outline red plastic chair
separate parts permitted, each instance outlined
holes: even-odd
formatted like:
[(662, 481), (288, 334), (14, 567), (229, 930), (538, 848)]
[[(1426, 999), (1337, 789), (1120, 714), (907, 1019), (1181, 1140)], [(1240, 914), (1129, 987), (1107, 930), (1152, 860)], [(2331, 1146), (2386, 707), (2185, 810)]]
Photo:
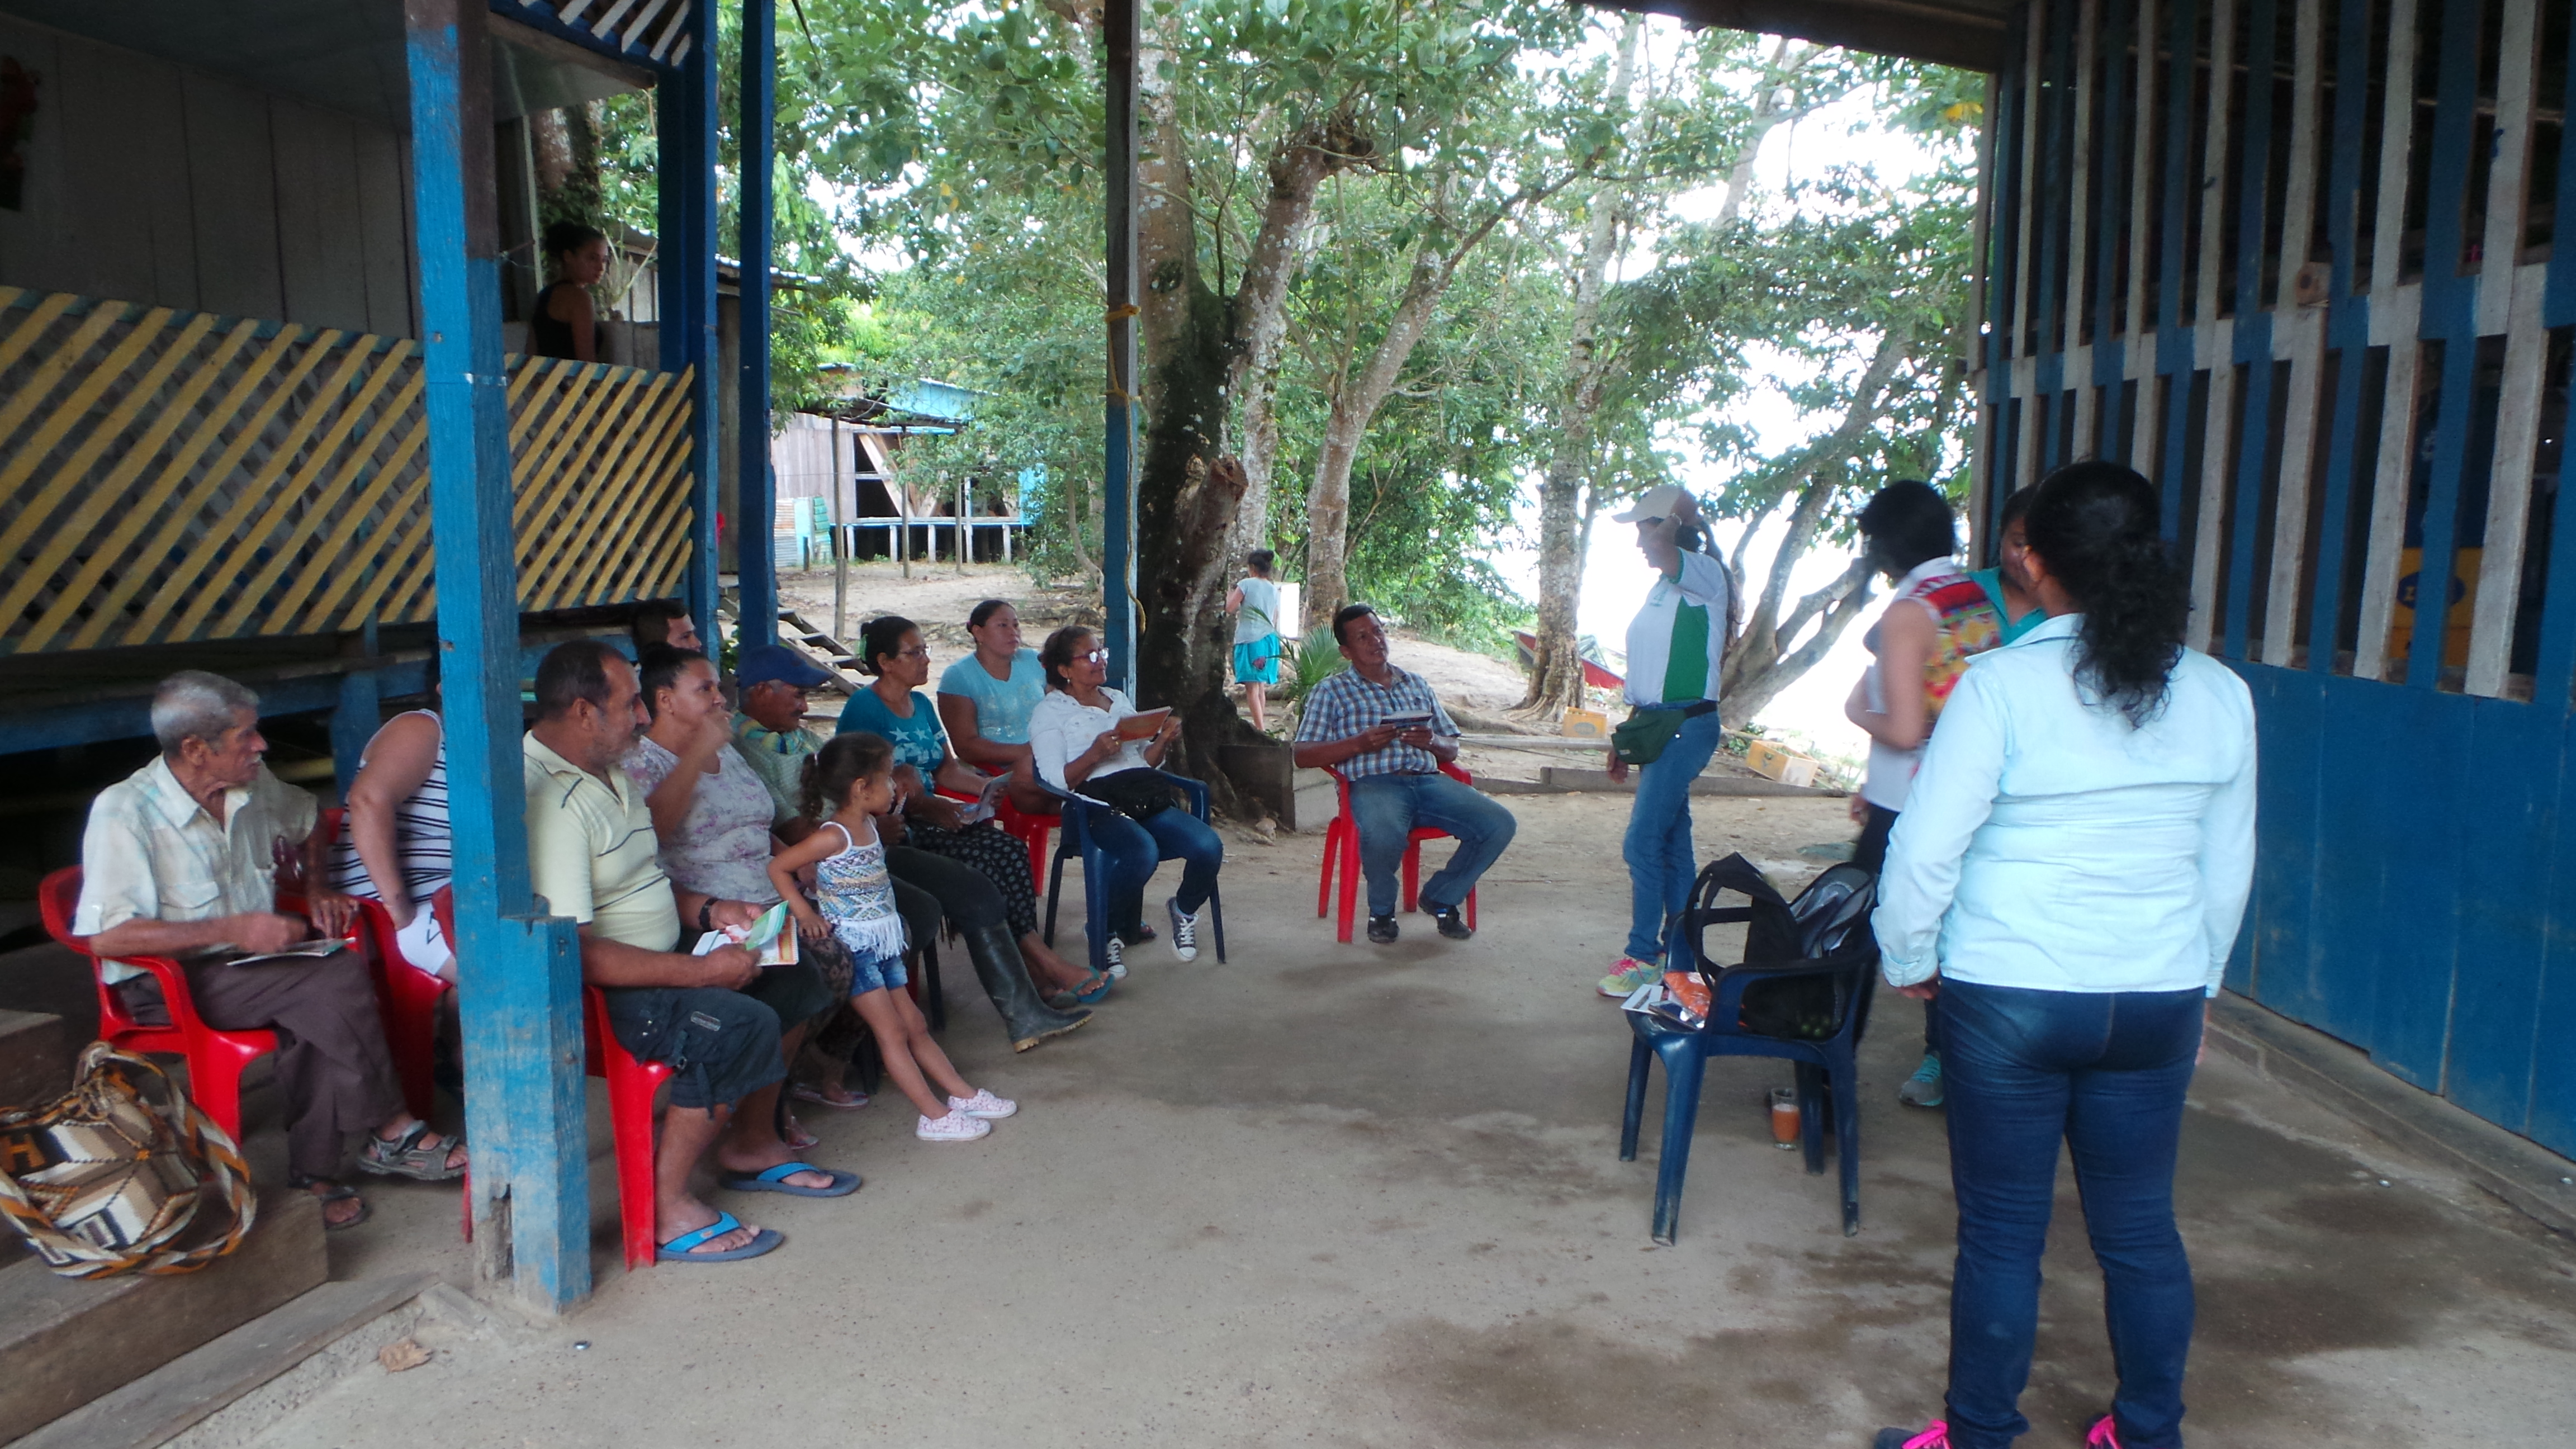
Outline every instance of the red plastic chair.
[[(653, 1264), (658, 1250), (655, 1181), (655, 1100), (661, 1086), (673, 1074), (665, 1064), (637, 1059), (617, 1041), (606, 1016), (605, 999), (598, 987), (583, 986), (586, 1072), (605, 1081), (609, 1095), (625, 1263), (629, 1270)], [(430, 901), (443, 931), (451, 942), (456, 940), (453, 892), (442, 888)], [(469, 1176), (467, 1238), (471, 1240)]]
[[(1352, 941), (1355, 910), (1362, 891), (1357, 827), (1349, 799), (1350, 782), (1338, 769), (1326, 768), (1336, 781), (1339, 812), (1326, 831), (1319, 883), (1318, 918), (1324, 917), (1331, 909), (1337, 864), (1340, 878), (1338, 941), (1346, 945)], [(1417, 908), (1420, 843), (1427, 840), (1447, 837), (1448, 832), (1433, 827), (1419, 827), (1411, 831), (1403, 858), (1401, 910), (1409, 914)], [(1463, 905), (1465, 921), (1471, 930), (1478, 924), (1477, 893), (1472, 887)], [(1472, 787), (1472, 774), (1454, 765), (1441, 764), (1441, 773)]]
[(77, 866), (54, 871), (40, 883), (39, 904), (45, 929), (61, 944), (92, 959), (100, 1006), (100, 1037), (123, 1050), (180, 1055), (187, 1062), (189, 1095), (237, 1144), (241, 1136), (240, 1077), (251, 1062), (278, 1049), (276, 1032), (269, 1030), (220, 1031), (207, 1025), (195, 1011), (185, 975), (176, 959), (139, 955), (117, 959), (150, 973), (159, 983), (170, 1024), (159, 1027), (138, 1022), (96, 967), (100, 960), (87, 939), (71, 931), (84, 872)]
[(655, 1263), (658, 1251), (655, 1180), (655, 1098), (660, 1087), (672, 1074), (668, 1065), (637, 1059), (618, 1042), (607, 1019), (604, 997), (598, 987), (584, 986), (587, 1071), (605, 1080), (609, 1094), (625, 1261), (629, 1271)]
[[(450, 985), (410, 965), (402, 956), (390, 912), (379, 899), (357, 897), (389, 1047), (409, 1110), (416, 1116), (428, 1117), (434, 1103), (433, 1059), (441, 1006)], [(321, 811), (321, 825), (335, 841), (342, 827), (343, 809)], [(452, 904), (444, 909), (432, 905), (443, 926), (452, 915)]]
[[(1051, 857), (1051, 836), (1062, 820), (1059, 814), (1033, 814), (1021, 811), (1006, 795), (998, 800), (994, 823), (1005, 832), (1024, 844), (1029, 853), (1033, 884), (1041, 886), (1046, 881)], [(979, 797), (942, 788), (935, 792), (943, 797), (963, 803), (972, 803)]]

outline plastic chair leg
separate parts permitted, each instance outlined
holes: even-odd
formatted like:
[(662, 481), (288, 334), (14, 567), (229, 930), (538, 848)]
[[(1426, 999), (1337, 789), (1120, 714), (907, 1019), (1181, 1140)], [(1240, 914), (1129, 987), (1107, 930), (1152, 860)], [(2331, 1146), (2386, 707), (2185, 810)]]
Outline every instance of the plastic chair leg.
[(1107, 941), (1110, 933), (1107, 872), (1105, 860), (1086, 854), (1083, 861), (1086, 907), (1086, 939), (1090, 969), (1096, 972), (1107, 969)]
[(1660, 1157), (1653, 1231), (1654, 1242), (1670, 1245), (1674, 1240), (1703, 1076), (1705, 1060), (1694, 1041), (1679, 1036), (1658, 1046), (1667, 1073), (1667, 1098)]
[(1653, 1051), (1645, 1039), (1639, 1038), (1633, 1040), (1618, 1159), (1625, 1162), (1635, 1160)]
[(609, 1075), (612, 1124), (620, 1198), (620, 1214), (626, 1266), (630, 1271), (654, 1263), (657, 1249), (653, 1106), (655, 1083), (642, 1073), (612, 1064)]
[(1409, 841), (1402, 861), (1402, 891), (1400, 909), (1403, 913), (1415, 913), (1418, 903), (1419, 842)]
[(920, 954), (920, 998), (928, 1027), (934, 1033), (942, 1032), (947, 1024), (943, 989), (937, 944), (934, 940), (923, 944)]
[(1361, 888), (1358, 848), (1355, 830), (1340, 856), (1339, 888), (1338, 941), (1344, 945), (1352, 942), (1355, 913)]
[(198, 1106), (239, 1145), (242, 1140), (242, 1122), (240, 1100), (240, 1078), (247, 1064), (218, 1049), (192, 1052), (185, 1057), (189, 1070), (188, 1093)]
[(1843, 1232), (1846, 1237), (1856, 1236), (1859, 1228), (1859, 1190), (1858, 1097), (1856, 1064), (1848, 1052), (1837, 1053), (1830, 1070), (1842, 1205)]
[(1826, 1074), (1823, 1069), (1801, 1061), (1795, 1065), (1795, 1080), (1801, 1120), (1800, 1134), (1806, 1171), (1811, 1175), (1821, 1175), (1824, 1170), (1823, 1136), (1825, 1129)]
[(1059, 855), (1054, 858), (1051, 870), (1042, 874), (1049, 882), (1043, 937), (1045, 943), (1051, 947), (1055, 941), (1058, 910), (1064, 865), (1064, 857)]
[(1464, 903), (1464, 913), (1466, 923), (1471, 930), (1478, 928), (1477, 893), (1472, 887)]
[(1317, 916), (1320, 920), (1329, 914), (1337, 853), (1343, 820), (1337, 817), (1328, 826), (1323, 844), (1321, 868), (1319, 874)]
[(1224, 924), (1220, 888), (1212, 888), (1209, 901), (1206, 907), (1212, 926), (1217, 959), (1220, 964), (1225, 964), (1227, 959), (1226, 952)]

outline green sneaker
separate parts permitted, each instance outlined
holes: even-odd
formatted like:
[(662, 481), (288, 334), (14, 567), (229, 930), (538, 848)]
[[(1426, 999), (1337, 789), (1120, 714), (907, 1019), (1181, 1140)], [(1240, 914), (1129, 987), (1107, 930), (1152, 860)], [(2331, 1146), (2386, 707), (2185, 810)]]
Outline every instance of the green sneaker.
[(1601, 996), (1616, 1000), (1623, 1000), (1639, 988), (1661, 977), (1661, 967), (1657, 961), (1642, 961), (1624, 955), (1615, 962), (1611, 973), (1600, 980), (1597, 988)]
[(1941, 1062), (1937, 1053), (1927, 1053), (1916, 1070), (1899, 1088), (1898, 1096), (1901, 1103), (1924, 1108), (1939, 1107), (1944, 1100)]

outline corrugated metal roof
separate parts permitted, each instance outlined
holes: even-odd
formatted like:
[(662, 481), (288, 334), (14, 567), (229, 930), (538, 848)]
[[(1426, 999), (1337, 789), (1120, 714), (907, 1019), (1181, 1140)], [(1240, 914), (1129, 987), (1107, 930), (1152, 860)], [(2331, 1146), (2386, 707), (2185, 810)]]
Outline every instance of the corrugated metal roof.
[(1673, 16), (1690, 24), (1753, 31), (1990, 72), (2001, 70), (2005, 59), (2007, 0), (1584, 0), (1597, 6)]

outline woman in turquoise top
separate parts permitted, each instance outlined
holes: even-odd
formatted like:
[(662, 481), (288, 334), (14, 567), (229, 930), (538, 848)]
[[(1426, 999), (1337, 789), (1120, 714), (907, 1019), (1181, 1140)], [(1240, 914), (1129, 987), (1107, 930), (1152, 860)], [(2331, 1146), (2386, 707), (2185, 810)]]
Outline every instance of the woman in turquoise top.
[(1034, 782), (1028, 727), (1030, 716), (1045, 693), (1045, 676), (1037, 651), (1023, 647), (1016, 609), (1006, 601), (988, 598), (971, 612), (967, 628), (976, 645), (974, 652), (947, 667), (939, 678), (938, 713), (959, 758), (989, 773), (1010, 773), (1009, 799), (1025, 814), (1055, 814), (1056, 806)]
[(1997, 566), (1968, 572), (1968, 576), (1980, 585), (1995, 609), (2001, 623), (2000, 644), (2009, 645), (2050, 617), (2031, 589), (2026, 564), (2029, 547), (2023, 523), (2036, 488), (2024, 488), (2008, 496), (2002, 507)]
[[(870, 732), (892, 743), (900, 811), (905, 825), (902, 844), (889, 850), (889, 864), (898, 878), (914, 879), (906, 864), (909, 851), (918, 850), (969, 866), (991, 880), (1003, 897), (1010, 929), (1031, 975), (1053, 991), (1093, 1000), (1106, 991), (1107, 981), (1064, 960), (1047, 946), (1037, 931), (1034, 884), (1027, 849), (991, 821), (966, 822), (963, 803), (938, 795), (938, 787), (969, 794), (981, 792), (987, 776), (952, 753), (936, 712), (918, 690), (930, 680), (929, 652), (915, 623), (901, 616), (885, 616), (867, 622), (861, 630), (860, 670), (874, 677), (869, 687), (854, 693), (839, 718), (839, 733)], [(913, 882), (936, 892), (939, 882), (922, 877)]]

